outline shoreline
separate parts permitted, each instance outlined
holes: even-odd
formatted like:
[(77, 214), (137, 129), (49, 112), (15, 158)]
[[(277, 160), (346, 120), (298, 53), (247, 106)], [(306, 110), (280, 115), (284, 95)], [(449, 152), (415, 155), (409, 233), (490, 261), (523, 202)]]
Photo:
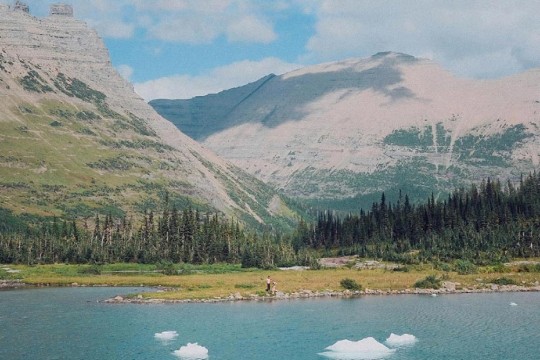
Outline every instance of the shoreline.
[[(441, 289), (432, 289), (410, 288), (399, 290), (366, 289), (358, 291), (344, 290), (326, 290), (322, 291), (302, 290), (296, 292), (286, 293), (278, 291), (276, 295), (266, 295), (262, 296), (255, 294), (251, 294), (244, 296), (238, 292), (224, 297), (219, 297), (195, 299), (174, 299), (144, 298), (140, 293), (134, 297), (128, 295), (120, 295), (99, 301), (100, 303), (113, 304), (172, 304), (195, 303), (215, 303), (249, 301), (268, 301), (291, 300), (318, 298), (357, 298), (365, 296), (419, 295), (431, 296), (488, 293), (534, 292), (540, 292), (540, 285), (529, 286), (513, 285), (504, 285), (488, 284), (490, 287), (481, 287), (456, 289), (454, 283), (446, 282)], [(49, 287), (70, 287), (74, 288), (83, 287), (100, 287), (123, 288), (132, 286), (117, 286), (109, 284), (81, 285), (77, 283), (67, 284), (52, 284), (48, 283), (40, 284), (28, 284), (20, 280), (0, 280), (0, 290), (27, 289)], [(149, 288), (154, 288), (159, 292), (167, 292), (176, 288), (169, 288), (150, 286), (142, 286)]]
[(119, 295), (99, 302), (110, 304), (171, 304), (194, 303), (217, 303), (243, 301), (264, 301), (293, 300), (315, 298), (355, 298), (365, 296), (417, 295), (427, 295), (431, 296), (465, 294), (486, 293), (538, 292), (540, 292), (540, 285), (529, 287), (514, 285), (494, 285), (489, 288), (476, 288), (454, 289), (450, 290), (445, 288), (439, 289), (415, 289), (393, 290), (366, 289), (361, 291), (352, 291), (348, 290), (338, 291), (329, 290), (321, 291), (302, 290), (298, 292), (288, 293), (279, 292), (275, 295), (261, 296), (254, 294), (247, 296), (243, 296), (238, 293), (230, 295), (226, 297), (219, 297), (204, 299), (153, 299), (143, 298), (141, 294), (136, 297), (126, 297)]

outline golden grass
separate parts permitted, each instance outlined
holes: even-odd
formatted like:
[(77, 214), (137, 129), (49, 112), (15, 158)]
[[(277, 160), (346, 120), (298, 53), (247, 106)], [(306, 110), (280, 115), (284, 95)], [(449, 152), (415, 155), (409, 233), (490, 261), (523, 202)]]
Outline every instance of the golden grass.
[(380, 269), (369, 270), (341, 269), (308, 270), (300, 271), (286, 271), (276, 270), (268, 271), (258, 270), (217, 274), (197, 274), (168, 276), (156, 273), (136, 274), (122, 274), (82, 275), (69, 273), (69, 265), (61, 265), (32, 267), (12, 266), (21, 270), (20, 276), (27, 284), (44, 284), (65, 286), (75, 283), (81, 285), (138, 286), (142, 285), (151, 287), (160, 286), (174, 289), (166, 292), (154, 292), (142, 294), (144, 298), (165, 299), (207, 299), (228, 297), (229, 295), (239, 293), (243, 296), (249, 296), (253, 294), (264, 295), (266, 277), (270, 275), (277, 283), (277, 290), (287, 293), (297, 292), (303, 290), (321, 291), (328, 290), (343, 290), (339, 282), (345, 278), (353, 279), (365, 289), (382, 290), (402, 290), (413, 287), (414, 283), (429, 275), (444, 276), (446, 280), (459, 283), (464, 287), (470, 287), (502, 277), (511, 278), (517, 283), (529, 286), (540, 280), (540, 273), (514, 272), (494, 273), (481, 273), (466, 275), (459, 275), (454, 272), (445, 273), (426, 266), (413, 268), (408, 272), (398, 272)]

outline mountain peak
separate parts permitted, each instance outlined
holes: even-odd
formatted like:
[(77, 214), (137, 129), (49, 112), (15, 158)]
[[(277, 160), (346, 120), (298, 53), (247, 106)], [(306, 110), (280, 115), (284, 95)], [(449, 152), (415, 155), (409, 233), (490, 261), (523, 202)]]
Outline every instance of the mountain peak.
[(121, 77), (111, 64), (107, 48), (98, 34), (85, 23), (70, 16), (72, 9), (57, 3), (47, 18), (39, 19), (29, 15), (22, 3), (17, 3), (22, 9), (3, 9), (0, 15), (0, 160), (0, 203), (14, 211), (75, 217), (104, 213), (119, 215), (134, 211), (153, 209), (160, 205), (165, 193), (172, 204), (182, 207), (192, 204), (198, 208), (235, 216), (245, 223), (271, 223), (281, 215), (270, 212), (269, 205), (276, 192), (198, 144), (156, 113), (147, 103), (134, 92), (131, 85)]
[[(352, 59), (310, 66), (274, 78), (252, 92), (230, 111), (220, 113), (207, 102), (210, 98), (199, 98), (196, 106), (190, 100), (182, 104), (185, 109), (196, 109), (197, 113), (185, 111), (189, 116), (169, 118), (182, 129), (201, 123), (207, 124), (197, 139), (206, 146), (261, 179), (277, 185), (290, 195), (320, 200), (325, 198), (334, 205), (341, 199), (346, 203), (359, 205), (356, 199), (362, 197), (369, 202), (379, 199), (381, 191), (397, 193), (399, 189), (419, 200), (438, 190), (445, 192), (489, 176), (509, 179), (532, 170), (540, 164), (540, 130), (536, 125), (540, 120), (540, 73), (531, 72), (493, 81), (474, 80), (457, 78), (432, 61), (397, 52), (382, 52), (365, 59)], [(174, 105), (170, 104), (169, 113), (173, 113)], [(220, 98), (212, 98), (214, 105)]]
[(379, 52), (371, 56), (371, 59), (379, 59), (383, 58), (388, 59), (395, 59), (403, 61), (415, 61), (419, 59), (415, 57), (414, 56), (398, 52), (386, 51), (384, 52)]

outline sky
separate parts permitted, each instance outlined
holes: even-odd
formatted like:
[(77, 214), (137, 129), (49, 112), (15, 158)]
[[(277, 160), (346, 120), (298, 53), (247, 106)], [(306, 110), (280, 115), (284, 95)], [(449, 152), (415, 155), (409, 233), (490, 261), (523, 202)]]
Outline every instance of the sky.
[[(108, 47), (112, 62), (122, 76), (132, 82), (137, 93), (147, 100), (162, 98), (186, 99), (246, 84), (271, 73), (282, 74), (304, 66), (352, 58), (365, 58), (382, 51), (393, 51), (433, 60), (457, 76), (472, 78), (497, 78), (540, 67), (540, 0), (257, 0), (67, 0), (74, 8), (75, 17), (85, 21), (98, 32)], [(62, 2), (58, 0), (26, 0), (33, 16), (47, 17), (49, 4)], [(10, 0), (0, 0), (3, 4), (12, 4)]]

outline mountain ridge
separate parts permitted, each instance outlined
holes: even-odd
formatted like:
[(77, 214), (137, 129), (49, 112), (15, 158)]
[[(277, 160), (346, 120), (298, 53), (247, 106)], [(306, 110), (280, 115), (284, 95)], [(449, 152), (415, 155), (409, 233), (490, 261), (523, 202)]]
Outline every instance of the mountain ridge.
[[(19, 212), (67, 216), (89, 216), (96, 212), (111, 212), (122, 215), (126, 212), (155, 209), (168, 197), (172, 203), (185, 206), (190, 203), (194, 206), (233, 216), (246, 223), (267, 225), (292, 221), (288, 216), (293, 213), (282, 198), (269, 187), (248, 175), (179, 131), (175, 126), (157, 114), (112, 67), (106, 47), (95, 31), (88, 28), (85, 23), (70, 16), (54, 15), (39, 20), (26, 12), (0, 8), (0, 99), (0, 126), (2, 130), (0, 145), (0, 200), (1, 206)], [(282, 207), (275, 207), (276, 200)]]
[[(397, 195), (400, 188), (410, 190), (418, 198), (429, 196), (429, 187), (436, 193), (445, 193), (457, 187), (489, 177), (516, 179), (522, 173), (534, 170), (539, 162), (539, 132), (536, 125), (540, 119), (540, 69), (531, 70), (525, 73), (493, 80), (478, 80), (455, 77), (432, 61), (394, 52), (383, 52), (366, 59), (353, 59), (305, 67), (273, 78), (230, 114), (212, 114), (217, 125), (212, 134), (197, 140), (262, 180), (280, 188), (290, 195), (314, 200), (353, 200), (366, 195), (370, 200), (384, 191), (392, 191)], [(198, 98), (199, 110), (203, 114), (203, 98)], [(160, 113), (159, 100), (150, 103)], [(178, 124), (188, 120), (168, 118)]]

